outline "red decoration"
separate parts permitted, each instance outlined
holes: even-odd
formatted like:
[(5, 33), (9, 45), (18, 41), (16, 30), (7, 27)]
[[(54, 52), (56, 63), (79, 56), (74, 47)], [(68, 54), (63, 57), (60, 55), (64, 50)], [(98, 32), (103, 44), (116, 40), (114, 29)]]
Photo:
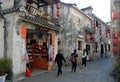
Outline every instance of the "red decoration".
[(117, 46), (118, 44), (118, 39), (114, 39), (113, 42), (114, 46)]
[(118, 14), (115, 10), (112, 14), (112, 19), (117, 19), (118, 18)]
[(56, 3), (56, 8), (59, 9), (60, 9), (60, 3), (58, 3), (60, 2)]
[(60, 11), (61, 10), (57, 9), (57, 14), (58, 18), (60, 15)]
[(20, 30), (20, 34), (21, 38), (22, 38), (26, 40), (26, 34), (27, 30), (26, 27), (21, 27)]
[(86, 40), (90, 40), (90, 35), (86, 35)]
[(102, 23), (99, 23), (99, 27), (98, 25), (99, 29), (100, 36), (102, 33)]
[(117, 54), (118, 52), (118, 48), (116, 47), (113, 48), (113, 53)]
[(94, 27), (93, 25), (94, 29), (94, 33), (96, 33), (96, 19), (94, 19), (94, 25), (93, 23)]
[(108, 37), (108, 28), (106, 28), (106, 37)]
[(32, 71), (28, 69), (26, 71), (26, 77), (31, 77)]
[(117, 39), (118, 37), (118, 33), (116, 31), (114, 34), (114, 39)]

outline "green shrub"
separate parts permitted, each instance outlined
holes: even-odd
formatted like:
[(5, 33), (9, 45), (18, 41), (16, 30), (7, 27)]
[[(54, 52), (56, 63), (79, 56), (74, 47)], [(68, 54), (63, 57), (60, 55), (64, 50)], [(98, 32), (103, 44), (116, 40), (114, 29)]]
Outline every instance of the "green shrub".
[(120, 62), (117, 62), (114, 69), (116, 71), (120, 71)]
[(12, 63), (12, 62), (10, 58), (0, 58), (0, 75), (4, 74), (11, 69)]

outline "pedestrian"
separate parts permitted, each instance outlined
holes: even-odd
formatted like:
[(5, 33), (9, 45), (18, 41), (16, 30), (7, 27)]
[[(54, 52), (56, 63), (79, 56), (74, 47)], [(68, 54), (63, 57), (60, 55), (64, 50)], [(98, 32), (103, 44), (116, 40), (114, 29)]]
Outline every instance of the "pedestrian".
[(76, 72), (77, 62), (77, 56), (78, 58), (77, 50), (75, 48), (74, 51), (71, 55), (71, 58), (70, 58), (72, 65), (72, 70), (70, 71), (75, 72)]
[(86, 63), (87, 59), (86, 61), (87, 56), (86, 49), (83, 50), (82, 59), (82, 67), (84, 64), (84, 67), (86, 67)]
[(57, 75), (58, 77), (60, 73), (62, 76), (62, 69), (63, 61), (66, 62), (66, 61), (62, 53), (61, 54), (61, 50), (60, 49), (56, 55), (55, 59), (55, 63), (57, 63), (58, 68)]
[(103, 58), (104, 52), (104, 47), (102, 43), (101, 45), (101, 58)]

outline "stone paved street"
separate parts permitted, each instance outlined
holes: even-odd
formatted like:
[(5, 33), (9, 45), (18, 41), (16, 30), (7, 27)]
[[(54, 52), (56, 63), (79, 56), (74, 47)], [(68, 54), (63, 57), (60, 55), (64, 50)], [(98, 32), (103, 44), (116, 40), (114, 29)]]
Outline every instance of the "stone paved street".
[(70, 68), (72, 67), (63, 67), (63, 75), (58, 77), (56, 76), (56, 72), (57, 70), (52, 71), (47, 73), (42, 74), (29, 78), (24, 79), (26, 80), (19, 81), (22, 82), (115, 82), (113, 78), (110, 76), (111, 64), (112, 61), (111, 58), (100, 58), (100, 59), (89, 62), (87, 62), (87, 68), (83, 68), (80, 66), (77, 67), (77, 72), (75, 73), (70, 71), (72, 70)]

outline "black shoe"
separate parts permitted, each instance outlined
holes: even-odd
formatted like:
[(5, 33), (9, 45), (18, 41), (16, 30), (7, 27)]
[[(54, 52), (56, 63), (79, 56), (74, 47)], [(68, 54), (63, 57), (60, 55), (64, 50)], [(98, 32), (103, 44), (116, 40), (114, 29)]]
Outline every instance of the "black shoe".
[(59, 74), (56, 75), (59, 76)]
[(76, 72), (75, 70), (74, 72)]

